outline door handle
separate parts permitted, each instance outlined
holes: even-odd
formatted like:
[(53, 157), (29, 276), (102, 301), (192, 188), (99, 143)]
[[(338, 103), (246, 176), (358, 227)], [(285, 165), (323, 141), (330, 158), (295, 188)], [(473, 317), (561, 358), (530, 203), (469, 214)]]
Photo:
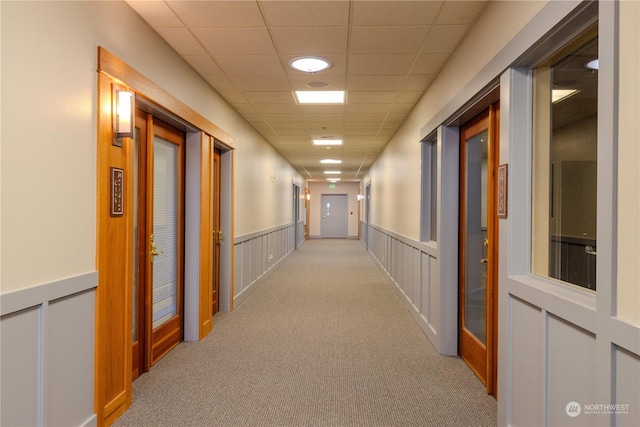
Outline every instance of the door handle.
[(151, 249), (150, 253), (151, 257), (151, 262), (153, 262), (155, 257), (160, 255), (163, 254), (163, 251), (158, 251), (156, 246), (154, 242), (154, 237), (152, 233), (151, 238)]
[(219, 230), (218, 233), (218, 241), (223, 241), (223, 234), (221, 230)]
[(486, 264), (488, 263), (488, 259), (484, 258), (485, 259), (481, 259), (480, 262), (482, 264)]
[(214, 241), (215, 241), (219, 242), (223, 240), (223, 236), (222, 231), (213, 231), (213, 237)]

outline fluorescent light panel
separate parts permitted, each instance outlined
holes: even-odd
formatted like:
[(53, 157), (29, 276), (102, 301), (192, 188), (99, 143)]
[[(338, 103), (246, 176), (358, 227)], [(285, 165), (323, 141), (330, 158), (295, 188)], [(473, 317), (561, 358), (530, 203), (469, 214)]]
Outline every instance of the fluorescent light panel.
[(314, 145), (320, 145), (333, 146), (342, 145), (342, 140), (338, 139), (314, 139), (313, 142)]
[(325, 164), (341, 164), (342, 162), (341, 160), (329, 159), (324, 159), (320, 161), (320, 163)]
[(324, 171), (324, 173), (328, 175), (333, 174), (341, 174), (341, 171), (337, 171), (331, 170), (333, 171)]
[(344, 104), (345, 92), (343, 91), (296, 91), (296, 95), (299, 104)]
[(574, 89), (553, 89), (552, 92), (552, 103), (557, 103), (562, 101), (580, 92), (580, 90)]

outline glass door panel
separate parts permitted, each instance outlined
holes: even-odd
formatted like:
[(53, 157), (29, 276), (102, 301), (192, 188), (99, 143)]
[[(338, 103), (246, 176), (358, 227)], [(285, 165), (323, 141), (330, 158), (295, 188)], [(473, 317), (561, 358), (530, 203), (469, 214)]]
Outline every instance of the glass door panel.
[(487, 247), (488, 243), (487, 226), (487, 198), (488, 130), (484, 131), (465, 141), (466, 153), (465, 176), (466, 186), (465, 203), (466, 207), (465, 242), (465, 253), (466, 259), (464, 265), (465, 270), (464, 281), (464, 327), (477, 339), (486, 346), (486, 311), (487, 289)]
[(177, 310), (178, 286), (179, 281), (178, 272), (178, 208), (179, 204), (178, 195), (179, 170), (178, 159), (178, 146), (155, 135), (154, 139), (153, 176), (153, 223), (152, 246), (153, 270), (153, 294), (152, 329), (157, 328), (178, 314)]

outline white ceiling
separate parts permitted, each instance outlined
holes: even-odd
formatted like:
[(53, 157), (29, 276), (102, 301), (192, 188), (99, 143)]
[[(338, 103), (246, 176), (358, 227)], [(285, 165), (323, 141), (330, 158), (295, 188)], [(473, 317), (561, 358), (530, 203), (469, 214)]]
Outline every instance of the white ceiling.
[[(311, 180), (325, 180), (324, 169), (341, 170), (342, 181), (361, 179), (386, 145), (487, 5), (487, 1), (419, 1), (303, 0), (130, 1), (130, 6), (305, 177)], [(322, 82), (330, 84), (323, 90), (346, 90), (346, 105), (297, 105), (294, 90), (312, 90), (307, 85), (312, 82)], [(324, 57), (333, 64), (329, 69), (313, 74), (296, 71), (288, 66), (290, 60), (303, 55)], [(312, 136), (343, 138), (342, 147), (317, 147), (312, 144)], [(343, 164), (325, 166), (319, 163), (324, 158), (341, 159)]]

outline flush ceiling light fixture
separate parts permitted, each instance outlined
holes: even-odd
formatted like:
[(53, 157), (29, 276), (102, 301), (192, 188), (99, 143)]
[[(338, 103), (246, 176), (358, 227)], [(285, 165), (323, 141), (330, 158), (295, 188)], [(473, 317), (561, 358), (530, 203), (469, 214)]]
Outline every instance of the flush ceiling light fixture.
[(299, 104), (344, 104), (345, 95), (345, 91), (296, 91), (295, 93)]
[(599, 59), (597, 58), (590, 61), (585, 64), (585, 67), (592, 70), (599, 70)]
[(290, 61), (290, 66), (296, 70), (304, 72), (313, 73), (324, 70), (330, 67), (331, 63), (327, 60), (323, 58), (319, 57), (307, 56), (309, 57), (301, 57), (295, 58)]
[(341, 171), (331, 170), (327, 171), (324, 171), (325, 174), (330, 175), (334, 175), (341, 174)]
[(326, 164), (341, 164), (342, 162), (341, 160), (329, 159), (324, 159), (319, 161), (321, 162), (319, 163)]
[(330, 178), (326, 180), (329, 182), (330, 182), (334, 183), (340, 181), (340, 178)]
[(342, 140), (340, 139), (313, 139), (313, 144), (319, 146), (323, 145), (326, 146), (335, 146), (342, 145)]

